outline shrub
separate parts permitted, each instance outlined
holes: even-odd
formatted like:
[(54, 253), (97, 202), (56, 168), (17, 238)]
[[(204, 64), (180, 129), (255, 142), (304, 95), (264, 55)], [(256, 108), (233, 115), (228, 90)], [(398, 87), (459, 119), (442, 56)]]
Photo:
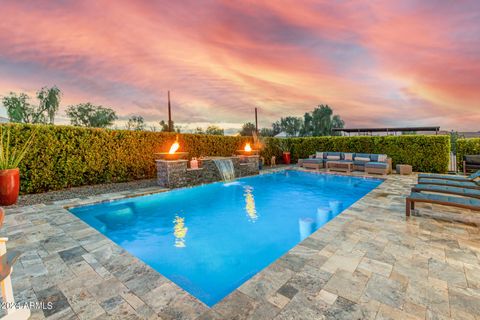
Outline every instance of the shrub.
[(461, 139), (458, 139), (457, 142), (457, 155), (456, 153), (458, 169), (463, 172), (463, 159), (464, 155), (476, 155), (480, 154), (480, 138), (465, 138)]
[[(448, 170), (450, 147), (450, 140), (449, 136), (443, 135), (436, 135), (432, 136), (424, 135), (404, 135), (400, 136), (366, 136), (344, 137), (320, 137), (288, 138), (291, 146), (292, 158), (294, 162), (301, 158), (306, 158), (317, 151), (332, 151), (386, 154), (392, 158), (393, 165), (398, 164), (410, 164), (415, 171), (428, 172), (438, 172), (442, 173)], [(262, 153), (268, 163), (273, 155), (281, 159), (281, 150), (278, 146), (282, 139), (274, 138), (269, 138), (265, 140), (265, 147)]]
[[(168, 151), (170, 146), (175, 140), (176, 134), (172, 133), (85, 128), (67, 126), (7, 124), (11, 131), (12, 138), (10, 143), (14, 146), (25, 144), (32, 132), (36, 131), (35, 138), (22, 162), (19, 166), (21, 174), (21, 193), (35, 193), (77, 186), (111, 182), (121, 182), (139, 179), (155, 177), (156, 173), (154, 153)], [(235, 137), (185, 134), (179, 134), (180, 150), (189, 152), (189, 157), (212, 156), (231, 156), (247, 142), (252, 140), (248, 137)]]

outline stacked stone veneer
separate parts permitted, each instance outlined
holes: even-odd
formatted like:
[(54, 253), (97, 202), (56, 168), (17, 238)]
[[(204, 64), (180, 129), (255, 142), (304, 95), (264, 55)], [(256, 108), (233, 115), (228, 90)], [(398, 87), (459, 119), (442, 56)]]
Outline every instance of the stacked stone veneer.
[[(214, 182), (222, 180), (222, 178), (213, 160), (208, 158), (199, 160), (199, 169), (188, 169), (188, 160), (156, 160), (157, 174), (157, 184), (163, 187), (170, 188), (176, 188), (196, 185)], [(233, 163), (236, 178), (241, 177), (259, 174), (259, 156), (239, 156), (237, 157), (230, 157)]]

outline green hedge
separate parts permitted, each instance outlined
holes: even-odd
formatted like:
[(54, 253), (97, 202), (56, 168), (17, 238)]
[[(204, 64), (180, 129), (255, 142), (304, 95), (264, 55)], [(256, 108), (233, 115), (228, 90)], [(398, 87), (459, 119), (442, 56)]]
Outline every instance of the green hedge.
[(480, 154), (480, 138), (463, 138), (457, 140), (457, 155), (456, 153), (457, 161), (458, 170), (463, 171), (463, 159), (464, 155), (476, 155)]
[[(10, 127), (12, 139), (11, 144), (15, 145), (25, 142), (33, 130), (37, 130), (35, 139), (26, 157), (20, 165), (21, 175), (21, 193), (35, 193), (77, 186), (111, 182), (120, 182), (155, 177), (156, 172), (154, 157), (154, 153), (166, 151), (175, 140), (176, 133), (169, 133), (83, 128), (67, 126), (7, 124), (3, 126)], [(235, 154), (236, 150), (242, 147), (249, 138), (239, 137), (186, 134), (179, 135), (180, 151), (188, 151), (190, 157), (210, 156), (228, 156)]]
[[(443, 173), (448, 171), (450, 147), (450, 137), (446, 135), (403, 135), (401, 136), (366, 136), (344, 137), (320, 137), (290, 138), (286, 139), (290, 147), (291, 155), (294, 162), (301, 158), (306, 158), (317, 151), (332, 151), (386, 154), (392, 158), (393, 165), (398, 164), (408, 164), (412, 165), (415, 171), (426, 172), (438, 172)], [(280, 139), (275, 138), (265, 139), (265, 147), (263, 153), (267, 163), (272, 155), (281, 158), (282, 152), (278, 146)]]

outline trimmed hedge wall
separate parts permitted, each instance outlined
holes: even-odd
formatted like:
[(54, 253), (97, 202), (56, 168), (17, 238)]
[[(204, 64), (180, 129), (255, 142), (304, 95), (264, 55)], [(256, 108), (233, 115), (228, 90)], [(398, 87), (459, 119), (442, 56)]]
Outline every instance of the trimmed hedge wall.
[[(290, 138), (286, 139), (290, 147), (291, 155), (294, 162), (301, 158), (306, 158), (317, 151), (332, 151), (385, 154), (392, 158), (393, 166), (396, 164), (408, 164), (412, 165), (414, 171), (443, 173), (448, 171), (450, 147), (450, 137), (446, 135), (402, 135), (400, 136), (366, 136), (344, 137), (320, 137)], [(265, 139), (265, 146), (263, 154), (268, 162), (273, 155), (281, 160), (282, 152), (278, 146), (280, 139), (276, 138)]]
[[(156, 177), (154, 153), (168, 151), (170, 145), (175, 141), (176, 133), (170, 133), (84, 128), (68, 126), (8, 124), (2, 126), (11, 128), (12, 146), (25, 142), (35, 129), (36, 135), (27, 155), (20, 165), (21, 177), (21, 193), (35, 193), (77, 186), (111, 182), (119, 182)], [(180, 151), (188, 151), (190, 157), (211, 156), (230, 156), (243, 146), (250, 138), (238, 137), (186, 134), (179, 134)]]
[(458, 170), (463, 171), (463, 159), (464, 155), (476, 155), (480, 154), (480, 138), (463, 138), (457, 140), (457, 155), (456, 153), (457, 161)]

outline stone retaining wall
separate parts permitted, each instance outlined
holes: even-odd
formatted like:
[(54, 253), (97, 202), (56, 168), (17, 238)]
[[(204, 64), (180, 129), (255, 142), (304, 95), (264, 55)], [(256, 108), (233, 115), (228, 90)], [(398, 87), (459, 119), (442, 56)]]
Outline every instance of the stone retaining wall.
[[(163, 187), (170, 188), (177, 188), (221, 181), (222, 178), (213, 160), (213, 159), (206, 158), (199, 160), (199, 169), (188, 169), (188, 160), (156, 160), (157, 174), (157, 184)], [(239, 156), (237, 157), (231, 157), (233, 164), (236, 178), (259, 174), (259, 156)]]

